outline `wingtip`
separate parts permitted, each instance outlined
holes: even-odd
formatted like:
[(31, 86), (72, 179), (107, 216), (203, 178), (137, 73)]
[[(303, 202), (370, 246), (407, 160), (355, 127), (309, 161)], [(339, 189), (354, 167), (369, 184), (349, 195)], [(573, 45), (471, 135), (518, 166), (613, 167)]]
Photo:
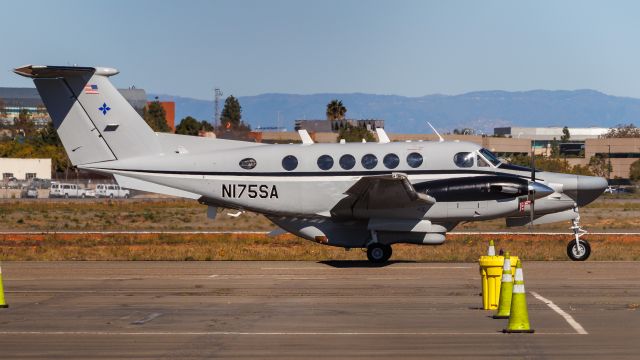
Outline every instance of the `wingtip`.
[(18, 67), (13, 69), (13, 72), (18, 75), (27, 77), (31, 77), (33, 76), (32, 73), (33, 65), (29, 64), (27, 65), (20, 66)]

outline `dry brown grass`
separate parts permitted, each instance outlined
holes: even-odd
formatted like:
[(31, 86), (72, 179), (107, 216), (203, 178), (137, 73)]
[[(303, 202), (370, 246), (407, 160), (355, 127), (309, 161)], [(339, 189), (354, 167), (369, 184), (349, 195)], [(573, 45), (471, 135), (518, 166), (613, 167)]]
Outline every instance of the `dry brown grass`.
[[(316, 244), (290, 235), (271, 237), (264, 235), (239, 235), (217, 234), (192, 235), (170, 234), (129, 234), (125, 235), (83, 234), (49, 234), (45, 235), (0, 235), (0, 260), (169, 260), (173, 261), (194, 260), (309, 260), (313, 261), (330, 260), (363, 260), (367, 256), (359, 249), (349, 250)], [(450, 234), (445, 244), (438, 246), (395, 245), (393, 259), (417, 261), (476, 261), (479, 255), (485, 252), (489, 239), (494, 239), (498, 249), (503, 249), (528, 260), (566, 260), (567, 236), (532, 235), (462, 235)], [(640, 260), (640, 236), (591, 236), (587, 237), (592, 245), (592, 260)]]

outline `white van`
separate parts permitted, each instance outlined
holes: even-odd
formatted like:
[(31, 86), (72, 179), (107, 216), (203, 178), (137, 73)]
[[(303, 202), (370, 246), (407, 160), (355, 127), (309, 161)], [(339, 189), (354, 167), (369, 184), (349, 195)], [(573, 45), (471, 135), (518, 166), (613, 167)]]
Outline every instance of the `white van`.
[(86, 198), (86, 190), (75, 184), (65, 183), (52, 183), (50, 187), (49, 197), (52, 198), (60, 197), (67, 198)]
[(101, 198), (106, 198), (104, 197), (113, 198), (129, 198), (130, 194), (129, 190), (121, 188), (118, 184), (98, 184), (96, 187), (96, 197)]

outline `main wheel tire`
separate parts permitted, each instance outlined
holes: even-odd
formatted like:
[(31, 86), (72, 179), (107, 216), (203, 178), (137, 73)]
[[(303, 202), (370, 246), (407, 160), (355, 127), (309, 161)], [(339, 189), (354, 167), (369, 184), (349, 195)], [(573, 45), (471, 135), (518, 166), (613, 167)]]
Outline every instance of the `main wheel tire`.
[(587, 259), (590, 255), (591, 249), (589, 243), (585, 240), (580, 240), (580, 244), (578, 248), (576, 241), (572, 240), (567, 247), (567, 254), (570, 259), (574, 261), (583, 261)]
[(373, 263), (378, 264), (384, 263), (388, 261), (392, 254), (392, 249), (390, 245), (375, 243), (370, 245), (367, 249), (367, 256), (369, 261)]

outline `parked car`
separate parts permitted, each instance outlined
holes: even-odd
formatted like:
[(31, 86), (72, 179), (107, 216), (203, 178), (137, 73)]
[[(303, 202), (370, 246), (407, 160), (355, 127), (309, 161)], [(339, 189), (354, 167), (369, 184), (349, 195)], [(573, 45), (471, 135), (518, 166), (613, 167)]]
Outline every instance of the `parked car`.
[(60, 183), (52, 183), (49, 194), (50, 198), (60, 197), (67, 198), (86, 198), (86, 189), (81, 188), (78, 184)]
[(103, 198), (107, 197), (110, 198), (130, 198), (130, 191), (122, 188), (118, 185), (114, 184), (98, 184), (96, 187), (96, 197)]
[(32, 186), (27, 186), (29, 187), (24, 187), (22, 188), (20, 197), (23, 198), (38, 198), (38, 190), (37, 188)]
[(29, 180), (29, 185), (35, 187), (39, 189), (46, 189), (50, 188), (51, 182), (50, 180), (43, 179), (37, 178), (33, 178)]
[(6, 183), (6, 187), (10, 189), (16, 189), (20, 188), (20, 183), (17, 178), (13, 177), (12, 177), (8, 179)]

